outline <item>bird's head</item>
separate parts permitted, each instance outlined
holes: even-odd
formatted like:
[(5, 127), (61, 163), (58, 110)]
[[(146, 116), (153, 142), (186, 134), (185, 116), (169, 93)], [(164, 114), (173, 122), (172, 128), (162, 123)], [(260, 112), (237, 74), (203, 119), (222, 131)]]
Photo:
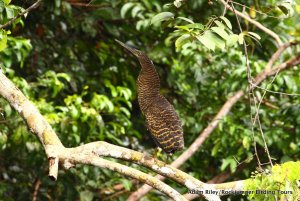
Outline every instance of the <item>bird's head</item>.
[(145, 55), (144, 53), (134, 48), (130, 47), (122, 42), (116, 39), (114, 40), (130, 52), (135, 56), (138, 58), (139, 58)]

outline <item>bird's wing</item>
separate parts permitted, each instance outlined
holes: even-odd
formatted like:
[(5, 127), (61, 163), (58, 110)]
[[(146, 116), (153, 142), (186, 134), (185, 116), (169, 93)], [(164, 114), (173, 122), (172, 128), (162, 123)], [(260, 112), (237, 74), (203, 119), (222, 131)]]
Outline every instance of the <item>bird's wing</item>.
[(163, 97), (156, 102), (150, 106), (145, 114), (149, 130), (157, 145), (162, 148), (165, 152), (169, 153), (183, 148), (184, 143), (183, 140), (183, 134), (181, 122), (175, 110), (171, 104)]

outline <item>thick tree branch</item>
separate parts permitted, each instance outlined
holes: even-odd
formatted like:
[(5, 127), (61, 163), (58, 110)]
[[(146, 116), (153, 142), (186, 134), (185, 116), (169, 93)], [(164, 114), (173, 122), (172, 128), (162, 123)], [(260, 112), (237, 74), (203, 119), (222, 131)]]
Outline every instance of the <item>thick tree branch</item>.
[[(183, 164), (186, 161), (196, 152), (206, 139), (215, 129), (218, 125), (221, 120), (228, 114), (233, 106), (240, 98), (244, 96), (245, 92), (243, 90), (239, 90), (230, 97), (225, 103), (211, 122), (202, 132), (199, 136), (186, 151), (179, 156), (170, 166), (177, 168)], [(268, 77), (276, 74), (282, 71), (294, 66), (299, 65), (300, 61), (300, 52), (296, 56), (289, 60), (280, 64), (274, 68), (266, 69), (255, 77), (252, 87), (254, 87), (259, 84)], [(139, 199), (152, 189), (150, 186), (144, 185), (134, 192), (128, 197), (127, 201), (134, 201)], [(164, 177), (158, 174), (157, 179), (164, 179)]]
[[(149, 185), (164, 193), (173, 199), (177, 201), (187, 201), (182, 195), (172, 188), (161, 181), (152, 176), (130, 167), (111, 161), (98, 157), (98, 155), (92, 152), (94, 146), (89, 146), (92, 144), (88, 144), (79, 147), (73, 148), (67, 148), (62, 152), (58, 155), (62, 163), (66, 163), (69, 168), (69, 163), (74, 165), (79, 164), (86, 164), (91, 165), (102, 168), (105, 168), (136, 179)], [(99, 145), (103, 142), (100, 142)]]
[(282, 45), (282, 42), (280, 38), (277, 34), (260, 23), (252, 19), (248, 16), (236, 10), (234, 12), (231, 6), (227, 4), (228, 3), (224, 0), (220, 0), (221, 3), (229, 10), (236, 13), (239, 16), (243, 18), (254, 25), (258, 28), (265, 32), (265, 33), (269, 35), (275, 39), (279, 47), (280, 46)]
[(61, 142), (52, 128), (49, 124), (35, 107), (11, 81), (5, 76), (1, 69), (0, 76), (0, 93), (3, 98), (7, 100), (12, 107), (19, 113), (26, 123), (30, 131), (37, 136), (44, 147), (49, 161), (49, 175), (52, 179), (56, 180), (57, 176), (58, 164), (57, 152), (64, 147)]
[[(171, 197), (176, 200), (184, 200), (186, 199), (173, 189), (156, 178), (134, 169), (123, 165), (100, 158), (98, 156), (108, 156), (128, 160), (148, 167), (157, 172), (166, 176), (169, 176), (173, 179), (179, 181), (190, 189), (198, 189), (209, 188), (211, 187), (178, 170), (169, 166), (162, 162), (137, 152), (125, 148), (119, 147), (103, 142), (97, 142), (91, 143), (74, 148), (65, 148), (51, 127), (35, 107), (9, 79), (0, 70), (0, 95), (7, 100), (12, 107), (20, 114), (27, 124), (30, 131), (37, 136), (44, 147), (49, 161), (49, 177), (55, 180), (57, 179), (58, 167), (58, 161), (67, 169), (74, 166), (78, 163), (88, 164), (112, 170), (146, 183)], [(209, 200), (219, 200), (219, 196), (207, 196)], [(181, 175), (184, 178), (180, 178)]]
[[(102, 141), (97, 141), (99, 142), (94, 142), (90, 143), (74, 148), (70, 148), (70, 152), (75, 153), (81, 153), (87, 156), (93, 153), (94, 155), (101, 156), (111, 157), (128, 161), (141, 165), (150, 169), (173, 180), (182, 185), (187, 187), (190, 190), (214, 190), (215, 186), (204, 183), (194, 178), (186, 173), (171, 166), (151, 156), (143, 154), (139, 152), (107, 143)], [(210, 195), (204, 195), (209, 200), (219, 200), (218, 196)]]
[(0, 29), (4, 28), (10, 25), (20, 17), (26, 14), (32, 10), (38, 7), (42, 0), (39, 0), (33, 4), (25, 10), (22, 12), (18, 14), (16, 15), (18, 16), (16, 16), (4, 24), (2, 25), (0, 25)]

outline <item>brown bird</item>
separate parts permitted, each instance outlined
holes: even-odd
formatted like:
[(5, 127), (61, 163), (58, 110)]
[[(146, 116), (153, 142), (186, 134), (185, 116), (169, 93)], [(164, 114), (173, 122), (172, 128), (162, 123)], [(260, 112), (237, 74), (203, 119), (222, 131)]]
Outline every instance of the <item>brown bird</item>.
[(130, 47), (120, 41), (116, 40), (118, 43), (138, 58), (141, 66), (141, 70), (138, 77), (137, 81), (138, 95), (138, 100), (140, 108), (146, 119), (146, 125), (151, 134), (151, 135), (157, 146), (163, 149), (167, 153), (174, 153), (175, 151), (183, 149), (184, 143), (182, 124), (177, 113), (172, 105), (168, 101), (165, 97), (160, 94), (160, 81), (159, 76), (152, 61), (148, 57), (146, 54), (136, 49)]

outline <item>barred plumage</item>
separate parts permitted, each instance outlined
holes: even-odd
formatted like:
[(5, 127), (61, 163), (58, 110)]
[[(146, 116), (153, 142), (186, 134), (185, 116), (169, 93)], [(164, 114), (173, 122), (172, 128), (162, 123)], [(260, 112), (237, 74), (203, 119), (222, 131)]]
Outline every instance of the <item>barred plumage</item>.
[(138, 77), (137, 81), (138, 91), (138, 101), (142, 112), (145, 116), (147, 126), (155, 143), (160, 147), (167, 153), (173, 153), (178, 150), (182, 149), (184, 146), (183, 131), (181, 122), (173, 106), (168, 102), (166, 98), (159, 94), (160, 84), (159, 76), (156, 71), (153, 63), (146, 54), (138, 50), (131, 48), (120, 41), (116, 40), (118, 43), (128, 50), (137, 57), (141, 65), (141, 70)]

